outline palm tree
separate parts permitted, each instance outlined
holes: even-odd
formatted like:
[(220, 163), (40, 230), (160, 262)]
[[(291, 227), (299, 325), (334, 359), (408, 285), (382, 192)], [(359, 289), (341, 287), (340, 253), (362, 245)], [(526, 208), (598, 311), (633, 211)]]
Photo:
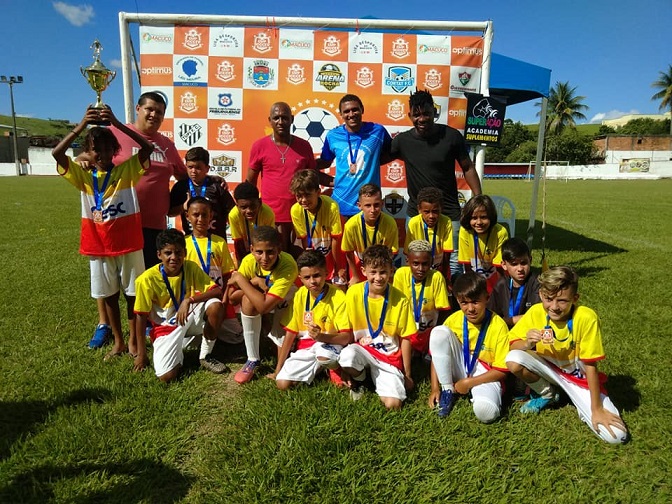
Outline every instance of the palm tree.
[(670, 133), (672, 136), (672, 66), (670, 64), (667, 72), (660, 71), (658, 80), (654, 81), (651, 86), (660, 90), (652, 96), (651, 100), (661, 100), (659, 110), (663, 111), (667, 109), (671, 110)]
[[(585, 97), (575, 95), (576, 87), (571, 87), (568, 81), (566, 82), (556, 82), (555, 86), (551, 88), (548, 100), (548, 108), (546, 126), (546, 131), (550, 134), (554, 134), (559, 135), (566, 127), (575, 128), (577, 120), (585, 120), (588, 118), (581, 112), (588, 109), (588, 106), (582, 103)], [(536, 104), (540, 107), (540, 102)], [(537, 113), (538, 117), (541, 114)]]

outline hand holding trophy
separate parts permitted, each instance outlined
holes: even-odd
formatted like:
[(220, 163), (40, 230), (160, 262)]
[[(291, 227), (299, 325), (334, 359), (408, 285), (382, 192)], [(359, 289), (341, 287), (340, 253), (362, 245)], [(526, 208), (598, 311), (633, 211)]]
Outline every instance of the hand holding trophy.
[[(91, 46), (93, 50), (94, 61), (93, 64), (85, 68), (80, 66), (80, 71), (86, 79), (90, 87), (96, 92), (97, 98), (97, 102), (90, 108), (100, 111), (109, 107), (102, 102), (101, 94), (109, 85), (116, 76), (116, 71), (109, 70), (100, 60), (100, 53), (102, 50), (102, 44), (96, 39)], [(102, 125), (108, 125), (111, 123), (102, 119), (95, 122), (95, 124)]]

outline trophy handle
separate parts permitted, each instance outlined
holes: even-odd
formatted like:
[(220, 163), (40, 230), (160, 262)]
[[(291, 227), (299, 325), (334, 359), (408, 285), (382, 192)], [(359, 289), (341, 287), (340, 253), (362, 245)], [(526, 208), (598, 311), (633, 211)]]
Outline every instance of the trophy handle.
[(117, 71), (110, 71), (110, 73), (106, 76), (108, 77), (107, 81), (107, 85), (108, 85), (113, 81), (116, 76)]

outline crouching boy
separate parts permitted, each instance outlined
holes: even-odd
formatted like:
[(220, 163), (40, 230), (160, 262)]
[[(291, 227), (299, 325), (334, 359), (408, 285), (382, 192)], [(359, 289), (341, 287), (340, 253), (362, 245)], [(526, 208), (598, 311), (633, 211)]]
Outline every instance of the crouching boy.
[(615, 444), (625, 442), (628, 436), (627, 430), (616, 408), (607, 395), (603, 385), (607, 377), (597, 371), (597, 361), (605, 358), (602, 342), (600, 321), (595, 312), (589, 308), (578, 305), (578, 276), (570, 267), (562, 266), (551, 268), (539, 276), (541, 303), (534, 305), (511, 330), (509, 337), (511, 350), (505, 359), (509, 370), (530, 386), (534, 397), (521, 406), (521, 412), (535, 414), (558, 401), (558, 389), (562, 389), (576, 407), (580, 418), (604, 441)]
[[(135, 308), (137, 334), (143, 334), (148, 320), (152, 326), (150, 336), (153, 346), (153, 359), (155, 372), (161, 381), (168, 382), (178, 377), (183, 361), (183, 349), (193, 340), (194, 336), (200, 334), (213, 345), (217, 337), (217, 329), (221, 323), (224, 313), (221, 301), (222, 291), (198, 265), (191, 261), (185, 261), (186, 249), (185, 239), (181, 232), (174, 229), (161, 231), (156, 240), (157, 254), (161, 263), (152, 267), (139, 276), (135, 283), (136, 293)], [(145, 338), (138, 337), (138, 352), (134, 362), (134, 370), (143, 370), (148, 363)]]

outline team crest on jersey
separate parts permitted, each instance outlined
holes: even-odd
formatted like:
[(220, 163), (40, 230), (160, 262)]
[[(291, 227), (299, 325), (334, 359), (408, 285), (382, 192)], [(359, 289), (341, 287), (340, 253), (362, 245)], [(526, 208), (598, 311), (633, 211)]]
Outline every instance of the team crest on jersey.
[(401, 93), (414, 85), (415, 79), (412, 75), (411, 68), (404, 66), (391, 66), (388, 70), (388, 76), (385, 80), (385, 84), (393, 89), (396, 93)]
[(432, 68), (425, 73), (425, 80), (424, 84), (426, 88), (433, 90), (440, 88), (441, 84), (442, 84), (441, 73), (436, 70)]
[(404, 118), (405, 114), (404, 111), (405, 105), (400, 101), (396, 99), (388, 103), (388, 107), (386, 115), (388, 118), (394, 121), (398, 121)]
[(287, 78), (286, 78), (288, 82), (294, 85), (300, 85), (306, 81), (304, 67), (300, 66), (301, 65), (295, 63), (288, 67), (287, 72)]
[(324, 40), (323, 49), (322, 48), (323, 53), (330, 56), (334, 56), (341, 53), (340, 40), (334, 36), (329, 36)]
[(461, 84), (464, 85), (468, 84), (471, 78), (471, 74), (465, 71), (458, 74), (458, 77)]
[(182, 94), (180, 100), (180, 104), (178, 108), (182, 111), (188, 114), (193, 113), (198, 110), (197, 101), (197, 96), (190, 92), (185, 92), (187, 93)]
[(218, 101), (218, 105), (224, 107), (228, 107), (232, 105), (233, 104), (232, 93), (222, 93), (217, 95)]
[(373, 76), (374, 77), (373, 71), (367, 67), (363, 67), (357, 70), (355, 83), (363, 88), (368, 88), (374, 84)]
[[(384, 204), (385, 208), (388, 212), (394, 216), (402, 210), (404, 206), (405, 201), (403, 196), (394, 191), (384, 197)], [(403, 179), (403, 173), (400, 173), (401, 177), (400, 180)], [(400, 170), (401, 170), (401, 165), (398, 165)]]
[(339, 67), (332, 63), (327, 63), (321, 67), (316, 78), (317, 82), (328, 90), (331, 91), (345, 81), (345, 79)]
[(406, 57), (410, 55), (409, 50), (409, 43), (401, 37), (393, 41), (391, 54), (395, 57), (401, 59)]
[(235, 78), (234, 65), (228, 61), (225, 60), (217, 64), (216, 74), (215, 75), (217, 79), (223, 82), (229, 82)]
[(263, 54), (271, 50), (272, 46), (271, 38), (267, 33), (261, 32), (254, 36), (253, 49), (258, 52)]
[(234, 128), (228, 124), (222, 124), (218, 129), (217, 142), (223, 145), (230, 145), (236, 141), (235, 134), (235, 128)]
[(179, 126), (178, 133), (180, 137), (187, 145), (192, 146), (198, 142), (202, 136), (202, 127), (198, 124), (190, 124), (184, 123)]
[(202, 47), (201, 37), (201, 33), (194, 29), (192, 29), (185, 33), (183, 45), (186, 48), (193, 51)]
[(274, 71), (270, 67), (269, 61), (265, 60), (256, 60), (251, 68), (249, 67), (248, 76), (252, 84), (257, 87), (266, 87), (270, 85), (274, 78)]

